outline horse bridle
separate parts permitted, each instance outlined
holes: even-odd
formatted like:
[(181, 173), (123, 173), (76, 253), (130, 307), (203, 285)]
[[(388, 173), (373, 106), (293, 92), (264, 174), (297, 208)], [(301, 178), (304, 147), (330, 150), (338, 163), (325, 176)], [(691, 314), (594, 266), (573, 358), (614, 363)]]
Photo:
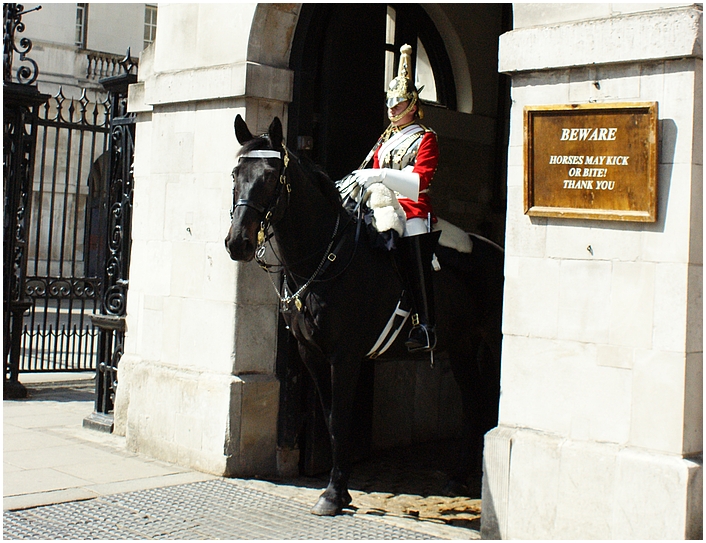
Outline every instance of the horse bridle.
[[(279, 182), (270, 202), (266, 207), (247, 199), (241, 198), (235, 201), (235, 193), (233, 197), (233, 206), (230, 212), (230, 218), (233, 219), (233, 215), (238, 207), (248, 207), (259, 213), (262, 217), (260, 224), (260, 230), (257, 234), (257, 247), (255, 251), (255, 259), (262, 269), (269, 272), (271, 266), (264, 261), (265, 243), (274, 235), (266, 233), (274, 223), (273, 215), (282, 195), (282, 187), (287, 188), (287, 198), (291, 194), (292, 188), (287, 180), (287, 167), (289, 163), (289, 152), (283, 143), (282, 152), (268, 149), (258, 149), (246, 152), (239, 156), (238, 160), (245, 158), (277, 158), (283, 161), (279, 177)], [(303, 305), (300, 299), (304, 292), (328, 266), (336, 260), (336, 256), (344, 241), (343, 236), (339, 241), (338, 246), (332, 251), (333, 244), (338, 232), (341, 217), (337, 214), (334, 229), (321, 261), (312, 276), (294, 293), (290, 294), (287, 285), (287, 279), (285, 274), (284, 281), (284, 296), (281, 296), (277, 287), (273, 284), (281, 303), (280, 308), (284, 309), (293, 302), (298, 311), (302, 310)], [(232, 175), (235, 179), (235, 169)]]
[[(239, 160), (251, 158), (261, 159), (265, 158), (276, 158), (282, 161), (279, 177), (279, 181), (271, 200), (266, 207), (259, 204), (248, 199), (242, 199), (234, 200), (230, 215), (232, 220), (236, 209), (239, 207), (247, 207), (252, 209), (259, 213), (262, 217), (257, 244), (258, 249), (263, 246), (267, 239), (267, 231), (272, 223), (272, 217), (282, 194), (282, 187), (286, 188), (288, 198), (291, 191), (291, 187), (287, 180), (286, 174), (286, 170), (289, 163), (289, 156), (287, 148), (283, 145), (282, 152), (275, 150), (251, 150), (239, 156)], [(232, 175), (235, 179), (235, 170)]]

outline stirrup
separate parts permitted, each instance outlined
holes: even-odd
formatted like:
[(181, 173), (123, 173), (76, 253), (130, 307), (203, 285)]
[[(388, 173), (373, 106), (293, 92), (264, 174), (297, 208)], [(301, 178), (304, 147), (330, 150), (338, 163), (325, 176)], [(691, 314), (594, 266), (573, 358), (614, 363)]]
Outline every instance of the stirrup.
[[(437, 341), (435, 332), (433, 328), (429, 328), (425, 325), (421, 324), (412, 329), (408, 338), (405, 342), (405, 344), (409, 352), (429, 352), (435, 349)], [(421, 339), (412, 337), (417, 330), (421, 330), (424, 334), (426, 341), (422, 337)]]

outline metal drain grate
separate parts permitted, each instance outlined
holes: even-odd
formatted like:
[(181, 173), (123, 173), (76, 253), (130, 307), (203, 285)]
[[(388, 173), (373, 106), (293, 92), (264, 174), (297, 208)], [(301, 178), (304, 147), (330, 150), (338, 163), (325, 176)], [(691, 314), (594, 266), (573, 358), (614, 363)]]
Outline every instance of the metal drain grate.
[(159, 539), (176, 540), (253, 539), (396, 540), (429, 539), (429, 535), (350, 515), (343, 515), (333, 518), (318, 517), (310, 513), (308, 507), (285, 498), (217, 479), (209, 481), (102, 497), (87, 501), (73, 502), (18, 511), (3, 512), (3, 539)]

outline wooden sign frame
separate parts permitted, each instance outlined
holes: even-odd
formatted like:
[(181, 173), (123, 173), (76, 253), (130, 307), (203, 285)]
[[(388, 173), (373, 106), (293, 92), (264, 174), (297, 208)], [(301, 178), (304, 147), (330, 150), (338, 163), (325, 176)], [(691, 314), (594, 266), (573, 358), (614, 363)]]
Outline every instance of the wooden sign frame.
[(524, 106), (524, 200), (525, 214), (532, 216), (621, 221), (654, 222), (657, 217), (658, 123), (657, 102), (638, 102), (634, 103), (602, 103), (535, 106)]

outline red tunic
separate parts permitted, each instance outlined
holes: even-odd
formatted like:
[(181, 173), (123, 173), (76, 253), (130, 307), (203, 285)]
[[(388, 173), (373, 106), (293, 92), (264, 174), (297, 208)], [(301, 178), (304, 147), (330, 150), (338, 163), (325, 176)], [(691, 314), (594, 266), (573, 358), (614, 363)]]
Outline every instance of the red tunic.
[[(398, 200), (405, 212), (408, 219), (417, 218), (427, 219), (428, 213), (431, 213), (433, 222), (436, 222), (431, 203), (431, 199), (428, 192), (425, 192), (429, 187), (437, 168), (439, 153), (436, 135), (433, 131), (426, 131), (422, 137), (413, 165), (413, 172), (419, 174), (420, 182), (419, 193), (419, 198), (416, 202), (408, 198), (400, 196)], [(373, 168), (380, 168), (378, 153), (379, 149), (375, 151), (373, 158)]]

